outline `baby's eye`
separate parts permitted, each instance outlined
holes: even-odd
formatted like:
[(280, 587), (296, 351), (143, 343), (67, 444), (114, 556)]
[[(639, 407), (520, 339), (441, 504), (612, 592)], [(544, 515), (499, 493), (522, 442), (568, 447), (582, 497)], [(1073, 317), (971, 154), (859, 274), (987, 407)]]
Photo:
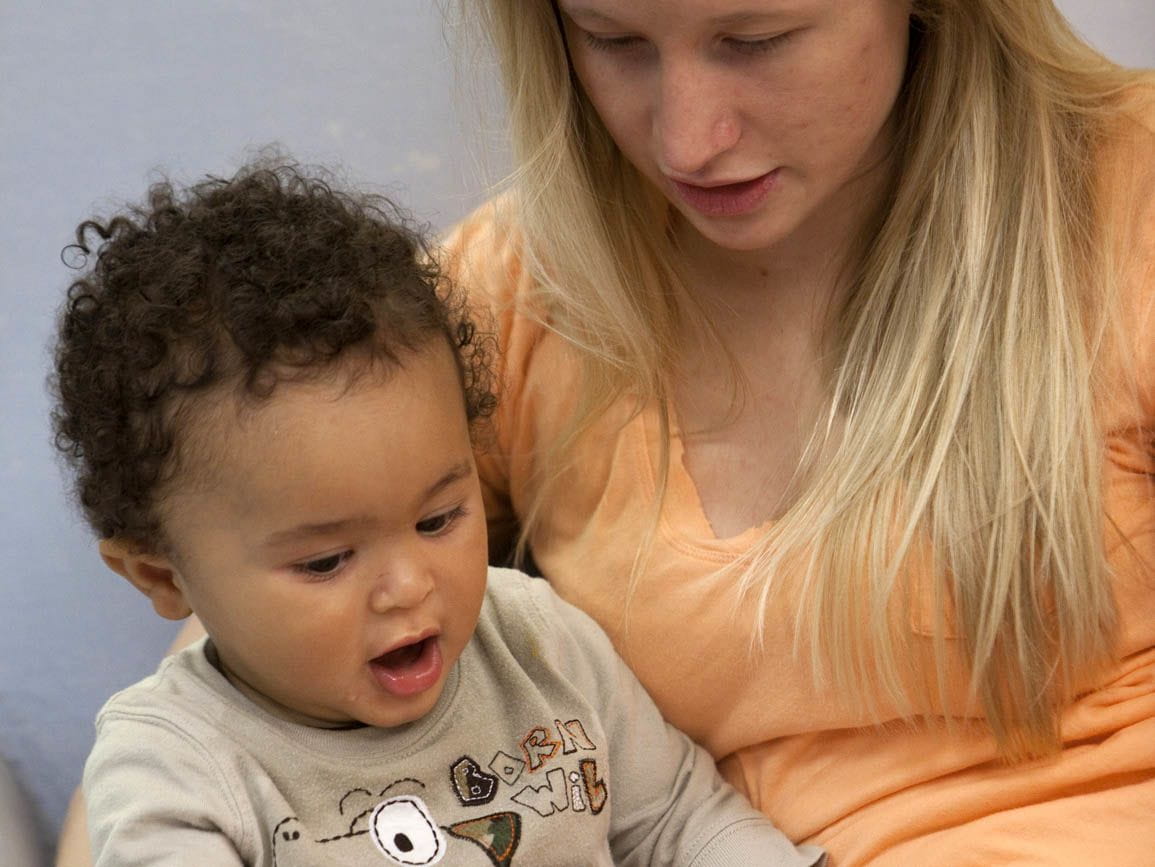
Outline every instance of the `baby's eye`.
[(416, 529), (421, 535), (436, 536), (447, 532), (455, 522), (465, 514), (465, 509), (462, 505), (420, 521), (415, 524)]
[(319, 577), (329, 577), (338, 571), (351, 556), (352, 551), (343, 551), (297, 564), (294, 568), (309, 575)]

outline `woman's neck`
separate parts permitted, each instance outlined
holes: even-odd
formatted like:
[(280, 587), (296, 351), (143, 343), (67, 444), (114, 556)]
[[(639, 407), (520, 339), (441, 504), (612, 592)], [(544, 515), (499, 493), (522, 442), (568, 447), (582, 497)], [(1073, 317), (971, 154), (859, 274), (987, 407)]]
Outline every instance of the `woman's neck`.
[[(715, 246), (683, 225), (680, 247), (685, 254), (684, 275), (689, 289), (714, 327), (704, 333), (696, 316), (684, 317), (677, 371), (670, 386), (682, 437), (683, 463), (694, 484), (705, 515), (718, 537), (729, 537), (782, 514), (797, 497), (802, 478), (797, 474), (817, 426), (826, 418), (836, 439), (838, 422), (829, 418), (828, 347), (829, 324), (861, 267), (861, 239), (869, 236), (885, 190), (882, 172), (869, 190), (862, 186), (811, 216), (809, 224), (770, 249), (741, 253)], [(816, 443), (825, 449), (834, 439)]]

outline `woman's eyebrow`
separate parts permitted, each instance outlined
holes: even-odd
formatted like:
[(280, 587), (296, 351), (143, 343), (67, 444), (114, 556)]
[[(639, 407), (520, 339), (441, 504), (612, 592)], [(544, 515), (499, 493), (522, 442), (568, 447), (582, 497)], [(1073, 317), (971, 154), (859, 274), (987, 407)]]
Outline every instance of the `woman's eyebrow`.
[(559, 4), (560, 11), (565, 15), (571, 18), (593, 23), (612, 25), (619, 24), (613, 18), (598, 10), (590, 7), (580, 6), (568, 6), (563, 4)]
[[(794, 10), (780, 7), (773, 9), (740, 9), (708, 19), (710, 24), (716, 26), (735, 26), (768, 22), (780, 19), (790, 14)], [(568, 6), (562, 5), (561, 9), (564, 14), (576, 20), (607, 25), (617, 25), (621, 23), (598, 9), (580, 5)]]

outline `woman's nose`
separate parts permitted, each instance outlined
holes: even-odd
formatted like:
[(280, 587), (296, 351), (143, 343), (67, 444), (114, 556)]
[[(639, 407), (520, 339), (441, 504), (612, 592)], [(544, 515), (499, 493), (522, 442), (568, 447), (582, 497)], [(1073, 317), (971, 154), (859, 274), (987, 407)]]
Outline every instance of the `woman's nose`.
[(707, 71), (698, 64), (680, 62), (668, 64), (662, 71), (659, 100), (654, 119), (654, 130), (660, 167), (667, 174), (680, 179), (687, 179), (706, 171), (714, 159), (734, 146), (740, 137), (741, 130), (732, 107), (724, 95), (723, 90)]
[(408, 560), (394, 565), (375, 579), (370, 596), (370, 607), (376, 613), (386, 613), (395, 609), (411, 609), (420, 605), (432, 592), (434, 585), (432, 570), (418, 560)]

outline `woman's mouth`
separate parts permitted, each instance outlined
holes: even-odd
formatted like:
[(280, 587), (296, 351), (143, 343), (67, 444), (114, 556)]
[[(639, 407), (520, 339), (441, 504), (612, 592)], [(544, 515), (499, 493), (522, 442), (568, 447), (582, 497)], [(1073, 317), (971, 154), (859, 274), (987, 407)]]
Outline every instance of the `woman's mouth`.
[(739, 216), (752, 212), (762, 205), (775, 185), (778, 175), (778, 169), (752, 179), (732, 183), (710, 186), (700, 186), (670, 179), (671, 184), (684, 202), (705, 216), (718, 217)]
[(369, 665), (374, 677), (384, 690), (397, 697), (407, 697), (421, 693), (433, 686), (439, 681), (444, 665), (438, 637), (434, 635), (400, 646), (369, 661)]

